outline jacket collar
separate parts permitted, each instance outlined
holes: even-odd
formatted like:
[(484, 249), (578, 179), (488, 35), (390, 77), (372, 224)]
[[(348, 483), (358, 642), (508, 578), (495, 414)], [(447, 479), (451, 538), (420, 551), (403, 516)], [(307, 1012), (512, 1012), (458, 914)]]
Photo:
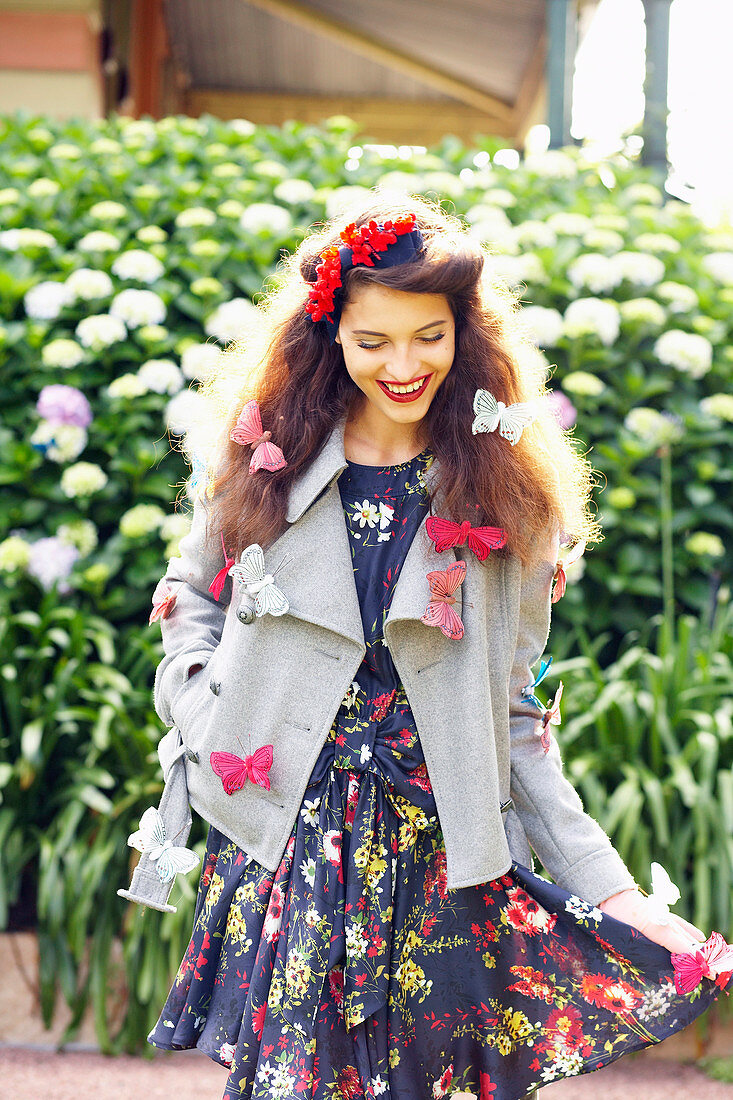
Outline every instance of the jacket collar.
[[(287, 523), (292, 524), (298, 520), (327, 486), (336, 481), (347, 465), (344, 444), (344, 434), (346, 422), (345, 414), (335, 425), (318, 455), (293, 483), (290, 490), (286, 515)], [(438, 470), (438, 460), (435, 459), (426, 473), (425, 479), (431, 489)]]

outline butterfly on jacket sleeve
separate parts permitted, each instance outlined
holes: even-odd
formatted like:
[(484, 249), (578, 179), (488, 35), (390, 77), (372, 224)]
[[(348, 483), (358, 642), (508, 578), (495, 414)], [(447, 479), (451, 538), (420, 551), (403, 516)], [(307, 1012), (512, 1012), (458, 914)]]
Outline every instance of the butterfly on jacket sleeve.
[(186, 847), (176, 846), (167, 837), (165, 822), (156, 807), (148, 807), (141, 816), (139, 829), (128, 837), (128, 845), (147, 855), (154, 864), (159, 878), (164, 883), (171, 881), (177, 873), (188, 873), (201, 861), (195, 853)]

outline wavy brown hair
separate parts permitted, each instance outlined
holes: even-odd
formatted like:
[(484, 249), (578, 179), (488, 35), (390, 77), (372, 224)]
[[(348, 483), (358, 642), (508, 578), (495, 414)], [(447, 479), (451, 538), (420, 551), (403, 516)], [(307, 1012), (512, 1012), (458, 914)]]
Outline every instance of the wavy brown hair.
[[(428, 409), (422, 432), (440, 465), (439, 489), (443, 498), (441, 514), (448, 518), (500, 526), (507, 532), (507, 551), (530, 563), (552, 524), (573, 540), (598, 541), (602, 534), (589, 509), (594, 472), (568, 431), (561, 428), (545, 396), (549, 367), (521, 330), (518, 298), (490, 273), (490, 251), (471, 238), (461, 221), (423, 197), (373, 192), (371, 200), (349, 209), (307, 234), (295, 252), (279, 263), (272, 286), (261, 296), (252, 335), (229, 346), (221, 355), (219, 368), (201, 391), (217, 403), (221, 428), (210, 464), (216, 471), (208, 532), (217, 540), (222, 530), (228, 552), (236, 557), (252, 541), (268, 547), (287, 527), (285, 516), (290, 486), (318, 454), (335, 425), (363, 396), (346, 371), (340, 344), (330, 344), (324, 322), (314, 323), (304, 309), (323, 248), (341, 243), (339, 233), (351, 222), (362, 224), (414, 213), (426, 246), (417, 260), (387, 268), (358, 266), (344, 274), (344, 305), (364, 286), (374, 283), (405, 292), (445, 295), (455, 320), (455, 353), (452, 366)], [(472, 434), (474, 394), (481, 386), (506, 404), (535, 400), (540, 412), (514, 447), (496, 432)], [(289, 462), (281, 471), (248, 473), (251, 449), (232, 442), (228, 436), (246, 399), (258, 400), (263, 422)]]

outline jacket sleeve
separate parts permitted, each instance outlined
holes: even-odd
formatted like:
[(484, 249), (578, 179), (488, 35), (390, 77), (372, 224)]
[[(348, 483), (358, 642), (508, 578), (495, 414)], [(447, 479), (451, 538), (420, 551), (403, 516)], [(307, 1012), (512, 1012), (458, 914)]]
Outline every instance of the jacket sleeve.
[(166, 726), (174, 726), (177, 706), (189, 688), (189, 683), (196, 687), (201, 683), (196, 672), (189, 682), (189, 669), (198, 664), (205, 667), (221, 639), (228, 605), (232, 595), (232, 579), (228, 576), (217, 602), (208, 587), (225, 562), (220, 536), (206, 537), (206, 520), (212, 504), (203, 497), (195, 496), (191, 531), (179, 541), (179, 555), (170, 559), (163, 579), (176, 594), (176, 599), (169, 616), (160, 620), (164, 655), (156, 670), (154, 686), (154, 704), (156, 712)]
[(550, 630), (552, 580), (559, 552), (559, 537), (556, 529), (547, 539), (539, 564), (523, 568), (515, 652), (510, 677), (510, 728), (511, 796), (531, 846), (554, 881), (562, 888), (595, 906), (613, 894), (636, 885), (633, 877), (601, 826), (584, 809), (578, 793), (564, 774), (561, 755), (556, 738), (552, 735), (549, 750), (546, 754), (539, 738), (542, 732), (542, 711), (529, 699), (522, 695), (522, 688), (534, 682), (535, 674), (531, 668), (543, 654)]

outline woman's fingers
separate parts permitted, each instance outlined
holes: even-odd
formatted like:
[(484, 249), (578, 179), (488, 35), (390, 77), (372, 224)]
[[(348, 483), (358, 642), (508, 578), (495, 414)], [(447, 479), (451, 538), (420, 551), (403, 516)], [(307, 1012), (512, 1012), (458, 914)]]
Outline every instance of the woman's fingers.
[(706, 941), (707, 938), (703, 931), (680, 916), (677, 916), (676, 919), (692, 937), (694, 939), (702, 942)]

